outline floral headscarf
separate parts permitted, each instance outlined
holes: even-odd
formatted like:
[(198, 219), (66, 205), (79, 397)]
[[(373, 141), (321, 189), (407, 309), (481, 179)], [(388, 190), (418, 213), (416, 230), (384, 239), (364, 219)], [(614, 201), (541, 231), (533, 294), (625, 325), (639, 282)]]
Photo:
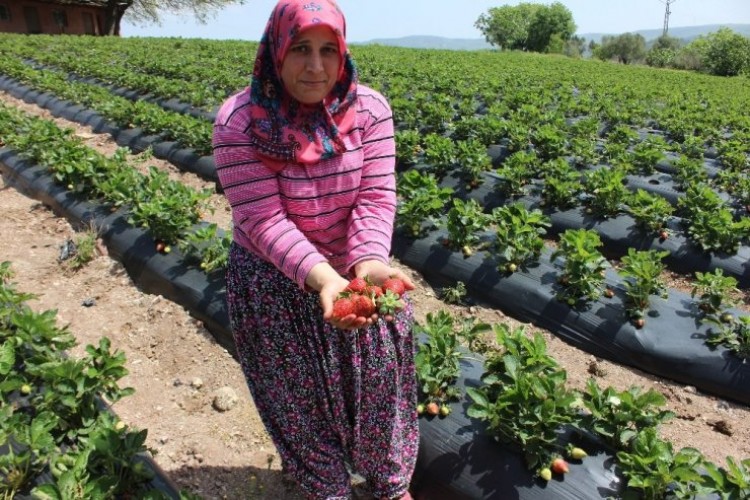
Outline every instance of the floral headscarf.
[[(250, 108), (251, 120), (248, 132), (258, 155), (277, 170), (287, 163), (312, 164), (342, 153), (346, 148), (341, 138), (355, 126), (355, 104), (358, 75), (345, 41), (345, 19), (341, 10), (333, 0), (280, 0), (272, 12), (261, 40), (255, 62), (251, 85)], [(337, 81), (329, 94), (320, 105), (305, 105), (293, 98), (285, 89), (280, 77), (282, 62), (295, 36), (306, 29), (318, 25), (325, 25), (332, 29), (337, 39), (342, 60)]]

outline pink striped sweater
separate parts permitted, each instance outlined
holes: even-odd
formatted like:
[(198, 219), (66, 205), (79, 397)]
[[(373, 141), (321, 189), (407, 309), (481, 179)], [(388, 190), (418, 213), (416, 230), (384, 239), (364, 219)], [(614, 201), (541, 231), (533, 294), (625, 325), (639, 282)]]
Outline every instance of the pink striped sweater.
[(383, 96), (372, 89), (359, 84), (357, 103), (357, 125), (344, 140), (347, 150), (342, 155), (305, 167), (295, 164), (288, 164), (277, 172), (266, 166), (249, 146), (246, 131), (250, 119), (246, 111), (249, 96), (249, 88), (229, 98), (220, 108), (214, 125), (213, 140), (214, 156), (218, 177), (232, 210), (234, 241), (274, 265), (303, 289), (310, 269), (316, 264), (326, 261), (345, 277), (359, 261), (373, 259), (388, 263), (396, 205), (395, 176), (395, 144), (391, 109)]

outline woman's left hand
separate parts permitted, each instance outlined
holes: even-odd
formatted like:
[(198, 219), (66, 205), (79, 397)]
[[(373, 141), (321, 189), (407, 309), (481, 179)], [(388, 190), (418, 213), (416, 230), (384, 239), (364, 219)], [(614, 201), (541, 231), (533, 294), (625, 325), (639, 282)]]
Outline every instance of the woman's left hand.
[(413, 290), (415, 286), (411, 279), (402, 271), (378, 260), (362, 261), (355, 265), (354, 270), (356, 277), (363, 277), (367, 276), (374, 285), (381, 285), (387, 278), (398, 278), (404, 283), (406, 291)]

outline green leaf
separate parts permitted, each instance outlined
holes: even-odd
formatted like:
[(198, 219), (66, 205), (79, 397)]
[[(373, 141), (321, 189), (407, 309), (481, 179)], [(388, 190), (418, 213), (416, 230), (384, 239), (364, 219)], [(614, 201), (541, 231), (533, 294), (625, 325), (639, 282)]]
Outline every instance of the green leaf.
[(13, 367), (15, 363), (15, 351), (10, 341), (5, 341), (0, 348), (0, 375), (5, 375), (9, 374)]

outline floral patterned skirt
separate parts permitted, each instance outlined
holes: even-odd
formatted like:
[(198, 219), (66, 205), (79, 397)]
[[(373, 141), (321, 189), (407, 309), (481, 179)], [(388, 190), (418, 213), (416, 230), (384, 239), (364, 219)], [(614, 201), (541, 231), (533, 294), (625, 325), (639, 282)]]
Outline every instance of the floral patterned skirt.
[(227, 272), (227, 299), (231, 325), (241, 365), (257, 409), (281, 457), (284, 469), (295, 479), (311, 499), (350, 499), (350, 477), (347, 465), (367, 480), (368, 487), (377, 498), (397, 498), (406, 493), (416, 460), (419, 439), (416, 406), (417, 392), (412, 331), (413, 315), (410, 303), (390, 323), (380, 319), (370, 327), (357, 330), (339, 330), (323, 320), (318, 294), (304, 291), (272, 265), (234, 243)]

